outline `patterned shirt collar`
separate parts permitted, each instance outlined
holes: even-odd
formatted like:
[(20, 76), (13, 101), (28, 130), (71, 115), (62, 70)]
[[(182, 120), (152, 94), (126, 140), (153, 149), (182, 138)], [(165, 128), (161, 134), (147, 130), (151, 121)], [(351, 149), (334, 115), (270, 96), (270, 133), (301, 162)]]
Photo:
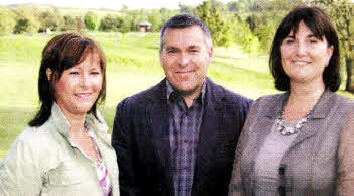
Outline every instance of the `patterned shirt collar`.
[[(166, 96), (167, 100), (170, 100), (171, 102), (170, 98), (174, 97), (173, 96), (172, 94), (176, 94), (175, 95), (179, 96), (179, 93), (175, 91), (169, 81), (166, 78)], [(201, 100), (202, 105), (204, 105), (204, 102), (206, 90), (206, 80), (205, 80), (202, 86), (202, 88), (200, 93), (195, 100)], [(172, 95), (172, 97), (170, 96)]]

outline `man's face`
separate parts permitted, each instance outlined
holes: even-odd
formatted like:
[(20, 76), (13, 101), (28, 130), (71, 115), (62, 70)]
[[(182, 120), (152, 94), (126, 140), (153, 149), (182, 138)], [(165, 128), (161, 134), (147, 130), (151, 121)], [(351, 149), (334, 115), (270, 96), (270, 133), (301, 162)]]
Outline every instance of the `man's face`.
[(198, 95), (205, 80), (208, 67), (213, 57), (213, 51), (211, 45), (207, 44), (207, 37), (199, 26), (190, 27), (179, 29), (166, 29), (164, 38), (162, 50), (160, 54), (160, 61), (167, 79), (173, 87), (174, 89), (187, 96), (194, 95)]

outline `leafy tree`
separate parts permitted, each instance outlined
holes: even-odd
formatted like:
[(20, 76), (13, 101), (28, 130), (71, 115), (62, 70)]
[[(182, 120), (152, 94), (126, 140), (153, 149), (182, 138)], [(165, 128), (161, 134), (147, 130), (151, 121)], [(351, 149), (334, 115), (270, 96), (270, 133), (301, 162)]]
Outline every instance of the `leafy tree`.
[(16, 25), (16, 21), (14, 17), (15, 17), (11, 11), (6, 8), (2, 6), (0, 6), (0, 36), (8, 34), (13, 33), (14, 27)]
[(183, 4), (179, 2), (179, 4), (178, 5), (181, 13), (187, 13), (192, 14), (193, 12), (193, 7), (192, 6), (188, 6)]
[(124, 18), (120, 16), (116, 16), (115, 18), (116, 22), (116, 26), (115, 27), (116, 31), (121, 32), (126, 31), (126, 28), (124, 26)]
[(132, 17), (131, 17), (128, 15), (127, 15), (123, 17), (123, 22), (119, 28), (118, 31), (124, 34), (131, 31), (131, 23)]
[(101, 24), (100, 29), (104, 31), (118, 31), (122, 29), (124, 21), (123, 17), (113, 15), (109, 14), (110, 15), (107, 15), (101, 19)]
[(161, 28), (162, 24), (161, 15), (159, 12), (153, 12), (148, 15), (148, 20), (151, 24), (151, 31), (154, 32), (159, 32)]
[(264, 1), (248, 0), (240, 0), (237, 2), (237, 6), (239, 10), (239, 11), (247, 13), (247, 12), (258, 11), (259, 11), (260, 8), (262, 8), (262, 5)]
[(92, 31), (97, 29), (99, 26), (99, 18), (97, 14), (94, 12), (90, 11), (85, 14), (84, 19), (85, 26), (87, 29)]
[(160, 7), (159, 12), (162, 16), (168, 14), (168, 12), (169, 12), (167, 8), (161, 8)]
[(75, 30), (77, 26), (77, 22), (74, 16), (70, 15), (65, 15), (63, 18), (64, 22), (63, 20), (64, 23), (61, 29), (61, 30), (65, 31), (70, 30)]
[(17, 33), (24, 33), (22, 32), (32, 33), (37, 32), (39, 28), (39, 23), (34, 13), (38, 13), (36, 12), (38, 11), (33, 8), (27, 7), (19, 7), (14, 10), (14, 11), (16, 18), (16, 24), (14, 28), (14, 32)]
[[(250, 13), (247, 13), (246, 20), (252, 32), (252, 34), (258, 38), (261, 52), (268, 53), (275, 33), (276, 28), (287, 13), (291, 10), (297, 6), (302, 5), (307, 5), (309, 0), (274, 0), (270, 1), (253, 1), (253, 8), (249, 8)], [(252, 1), (247, 1), (250, 3)]]
[(100, 29), (104, 31), (112, 31), (116, 30), (116, 25), (117, 27), (115, 17), (112, 15), (107, 15), (101, 19)]
[(40, 24), (39, 31), (41, 32), (45, 32), (47, 28), (48, 28), (53, 31), (59, 30), (64, 24), (64, 20), (57, 9), (47, 9), (38, 13), (38, 20)]
[(252, 32), (254, 32), (256, 28), (257, 27), (259, 26), (261, 22), (259, 18), (256, 14), (252, 13), (251, 15), (246, 18), (247, 23), (248, 23), (250, 28)]
[(129, 24), (125, 25), (130, 27), (130, 29), (129, 31), (137, 31), (138, 29), (137, 24), (141, 19), (140, 11), (138, 10), (130, 10), (126, 12), (125, 13), (124, 22)]
[(130, 16), (129, 24), (130, 28), (130, 31), (137, 31), (138, 29), (137, 25), (138, 21), (138, 19), (132, 15), (133, 16)]
[(122, 17), (121, 16), (122, 22), (118, 28), (117, 30), (122, 33), (122, 42), (121, 40), (120, 45), (123, 45), (124, 43), (126, 33), (130, 32), (131, 26), (130, 27), (131, 23), (132, 17), (128, 16), (130, 15), (124, 15), (126, 16)]
[(227, 5), (217, 0), (209, 0), (211, 4), (211, 8), (213, 9), (217, 9), (221, 12), (226, 13), (224, 12), (228, 11), (228, 9)]
[(354, 69), (353, 58), (354, 55), (353, 50), (353, 31), (350, 29), (352, 25), (353, 18), (353, 4), (348, 0), (315, 0), (312, 4), (319, 6), (325, 10), (330, 16), (335, 26), (338, 33), (341, 44), (341, 53), (344, 58), (344, 62), (346, 69), (346, 74), (347, 78), (345, 90), (349, 91), (354, 93), (354, 78), (353, 73)]
[(81, 17), (80, 16), (76, 16), (75, 18), (76, 22), (76, 30), (79, 34), (83, 35), (84, 31), (84, 23)]
[[(159, 9), (147, 9), (131, 10), (127, 10), (120, 16), (124, 18), (123, 27), (129, 27), (129, 31), (138, 31), (138, 27), (137, 24), (141, 21), (146, 20), (150, 22), (152, 24), (151, 29), (153, 31), (159, 31), (163, 23), (164, 22), (170, 17), (176, 14), (180, 13), (179, 10), (174, 10), (163, 8)], [(118, 31), (122, 32), (121, 30)]]
[(233, 40), (243, 48), (245, 52), (252, 54), (257, 54), (261, 46), (258, 37), (252, 34), (252, 33), (247, 22), (240, 17), (240, 16), (236, 14), (230, 18), (230, 33), (235, 40)]
[(273, 39), (277, 25), (275, 20), (267, 20), (266, 22), (262, 22), (256, 27), (254, 31), (254, 35), (258, 38), (261, 46), (260, 50), (268, 54), (270, 51), (270, 49)]
[(179, 10), (174, 10), (163, 8), (162, 8), (159, 10), (160, 14), (161, 21), (161, 25), (160, 30), (162, 26), (168, 19), (169, 18), (175, 15), (180, 13)]
[(126, 12), (128, 10), (128, 6), (126, 5), (122, 5), (121, 9), (119, 10), (123, 13)]
[(229, 11), (234, 12), (239, 11), (240, 8), (239, 7), (238, 2), (234, 1), (231, 1), (227, 3), (227, 6)]
[(225, 22), (222, 13), (216, 8), (212, 8), (211, 6), (211, 2), (209, 1), (204, 1), (201, 5), (197, 6), (195, 10), (195, 14), (204, 21), (209, 28), (213, 39), (213, 43), (217, 46), (228, 46), (232, 43), (231, 42), (229, 31), (229, 27)]

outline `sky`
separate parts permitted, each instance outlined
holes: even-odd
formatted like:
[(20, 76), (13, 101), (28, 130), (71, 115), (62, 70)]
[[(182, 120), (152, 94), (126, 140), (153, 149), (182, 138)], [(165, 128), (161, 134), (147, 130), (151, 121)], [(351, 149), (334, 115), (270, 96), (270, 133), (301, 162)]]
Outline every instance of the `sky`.
[[(114, 9), (120, 9), (124, 5), (128, 6), (128, 9), (151, 8), (161, 8), (163, 7), (171, 9), (175, 9), (179, 8), (178, 6), (179, 2), (186, 5), (196, 5), (200, 4), (203, 0), (0, 0), (0, 5), (16, 4), (23, 3), (49, 4), (60, 7), (64, 7), (87, 8), (96, 8), (101, 9), (99, 8)], [(232, 0), (218, 0), (225, 3)]]

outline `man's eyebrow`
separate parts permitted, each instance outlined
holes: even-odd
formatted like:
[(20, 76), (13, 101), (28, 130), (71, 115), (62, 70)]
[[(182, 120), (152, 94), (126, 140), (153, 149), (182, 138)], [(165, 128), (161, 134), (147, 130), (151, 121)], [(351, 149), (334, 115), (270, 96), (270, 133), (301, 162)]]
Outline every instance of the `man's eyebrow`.
[(187, 48), (192, 49), (199, 49), (201, 47), (196, 45), (192, 45)]
[(166, 45), (165, 50), (180, 50), (178, 48), (171, 46), (167, 46)]

